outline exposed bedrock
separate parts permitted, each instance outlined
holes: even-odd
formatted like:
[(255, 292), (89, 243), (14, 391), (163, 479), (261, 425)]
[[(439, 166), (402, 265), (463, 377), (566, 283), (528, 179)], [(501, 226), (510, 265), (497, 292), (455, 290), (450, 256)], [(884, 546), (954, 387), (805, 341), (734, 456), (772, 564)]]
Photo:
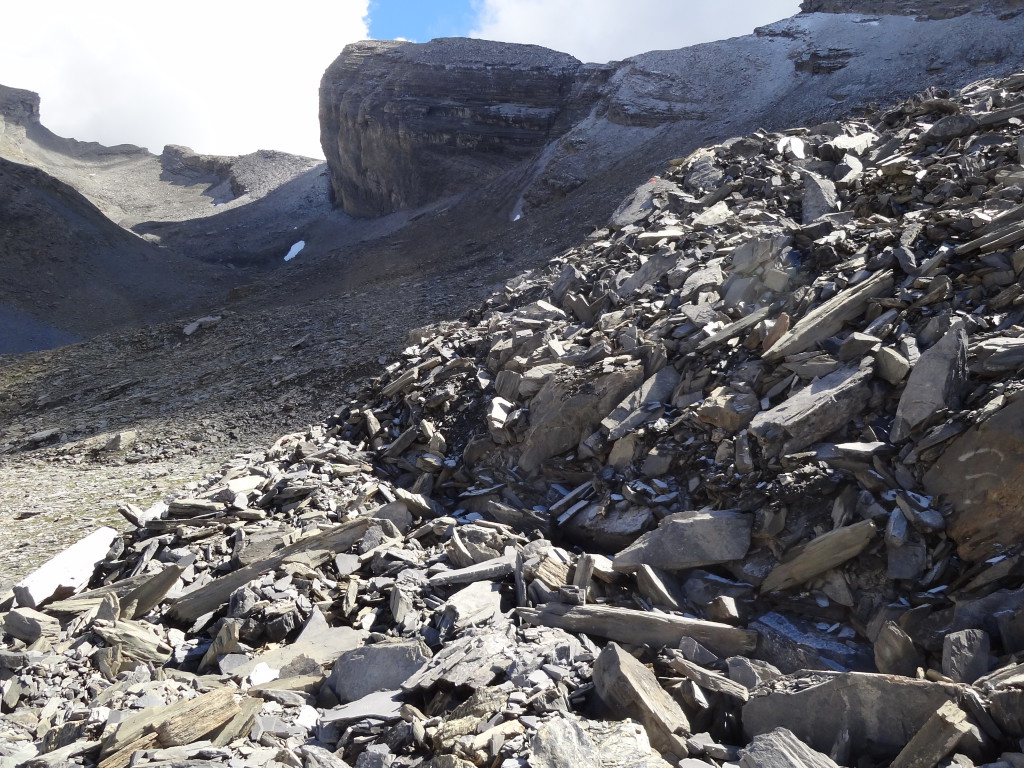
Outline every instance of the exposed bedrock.
[(349, 215), (374, 216), (419, 206), (488, 181), (543, 148), (549, 140), (565, 132), (593, 98), (581, 92), (576, 82), (587, 83), (592, 69), (569, 55), (540, 47), (458, 38), (444, 38), (421, 44), (392, 41), (365, 41), (347, 46), (322, 79), (320, 93), (321, 142), (331, 170), (332, 187), (339, 204)]
[(963, 0), (804, 0), (801, 4), (801, 11), (805, 13), (855, 13), (885, 15), (906, 15), (937, 19), (953, 18), (977, 10), (983, 10), (995, 13), (1017, 13), (1024, 8), (1024, 0), (988, 0), (982, 2)]

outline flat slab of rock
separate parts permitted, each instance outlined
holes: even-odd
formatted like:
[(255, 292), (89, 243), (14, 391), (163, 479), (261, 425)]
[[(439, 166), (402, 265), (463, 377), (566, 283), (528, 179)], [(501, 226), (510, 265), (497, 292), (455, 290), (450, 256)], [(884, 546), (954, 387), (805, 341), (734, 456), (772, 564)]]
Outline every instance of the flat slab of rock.
[(809, 312), (764, 353), (764, 358), (774, 361), (786, 356), (807, 350), (819, 342), (836, 334), (849, 322), (862, 315), (870, 299), (889, 294), (895, 285), (891, 269), (877, 273), (858, 285), (846, 289)]
[(618, 553), (613, 560), (613, 568), (618, 571), (631, 572), (644, 565), (665, 570), (680, 570), (742, 559), (747, 553), (751, 542), (752, 515), (734, 510), (686, 511), (666, 516), (656, 529), (644, 534), (635, 542)]
[(890, 436), (891, 442), (896, 443), (908, 438), (915, 428), (924, 423), (938, 410), (946, 408), (959, 408), (962, 395), (967, 382), (967, 335), (962, 321), (957, 321), (940, 340), (923, 353), (911, 372), (900, 400)]
[(756, 414), (750, 424), (750, 429), (769, 455), (797, 452), (828, 435), (854, 418), (864, 409), (870, 397), (871, 365), (841, 368), (815, 381), (772, 409)]
[(763, 593), (787, 588), (801, 584), (860, 554), (867, 546), (878, 530), (872, 521), (866, 520), (852, 525), (830, 531), (790, 551), (784, 561), (775, 567), (763, 581), (761, 587)]
[(342, 703), (352, 702), (375, 692), (396, 689), (423, 666), (430, 658), (429, 650), (418, 640), (405, 640), (394, 642), (383, 642), (365, 646), (343, 653), (335, 662), (327, 684)]
[(595, 664), (593, 678), (599, 696), (612, 711), (633, 717), (644, 725), (652, 745), (669, 760), (687, 757), (688, 751), (684, 736), (690, 733), (690, 722), (678, 703), (662, 688), (653, 672), (614, 643), (609, 643), (601, 653)]
[(15, 584), (13, 590), (19, 605), (35, 608), (53, 598), (62, 599), (77, 593), (87, 585), (93, 574), (96, 566), (104, 557), (118, 534), (112, 527), (102, 527), (81, 539)]
[(632, 609), (598, 605), (572, 606), (550, 602), (540, 609), (521, 608), (516, 611), (527, 623), (560, 628), (572, 632), (591, 634), (627, 644), (677, 647), (682, 638), (689, 636), (719, 656), (750, 655), (757, 645), (757, 633), (723, 624), (669, 614), (644, 612)]

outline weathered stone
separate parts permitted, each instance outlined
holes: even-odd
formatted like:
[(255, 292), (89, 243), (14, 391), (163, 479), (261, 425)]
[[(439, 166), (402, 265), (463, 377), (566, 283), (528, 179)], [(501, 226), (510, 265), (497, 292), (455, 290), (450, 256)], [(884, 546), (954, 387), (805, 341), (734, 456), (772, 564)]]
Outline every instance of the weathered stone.
[(883, 625), (875, 642), (874, 649), (876, 665), (879, 671), (885, 674), (902, 675), (908, 677), (916, 677), (918, 669), (924, 667), (924, 656), (914, 645), (912, 639), (894, 623), (890, 621)]
[(1024, 399), (1018, 399), (951, 442), (939, 459), (924, 476), (924, 484), (929, 494), (940, 496), (953, 505), (953, 512), (948, 522), (948, 534), (957, 544), (957, 553), (968, 561), (980, 561), (998, 554), (1013, 546), (1024, 537), (1024, 516), (1018, 514), (1019, 501), (1024, 495)]
[(644, 725), (653, 746), (669, 760), (686, 757), (688, 753), (684, 736), (690, 732), (689, 720), (676, 701), (662, 689), (653, 673), (614, 643), (609, 643), (597, 659), (594, 669), (594, 682), (599, 696), (611, 710), (635, 718)]
[(118, 533), (112, 528), (102, 527), (80, 540), (14, 585), (14, 593), (20, 605), (35, 608), (53, 598), (59, 599), (68, 597), (82, 590), (92, 577), (97, 563), (106, 555)]
[(889, 768), (933, 768), (956, 747), (959, 742), (971, 729), (967, 715), (955, 702), (945, 702), (913, 737), (891, 764)]
[(893, 274), (889, 269), (877, 273), (861, 283), (846, 289), (809, 312), (764, 353), (765, 358), (772, 361), (806, 350), (815, 344), (839, 332), (845, 324), (861, 316), (869, 300), (890, 293), (893, 287)]
[(938, 342), (922, 354), (910, 375), (900, 399), (890, 436), (891, 442), (899, 442), (909, 437), (912, 431), (927, 423), (937, 411), (946, 408), (959, 408), (967, 377), (967, 338), (962, 321), (957, 321)]
[(918, 732), (943, 704), (957, 699), (957, 686), (876, 674), (815, 672), (794, 674), (777, 680), (764, 689), (759, 689), (743, 707), (743, 729), (749, 739), (784, 726), (810, 747), (827, 754), (843, 739), (847, 739), (851, 749), (851, 760), (863, 754), (878, 760), (892, 759), (904, 748), (911, 734)]
[(785, 766), (793, 768), (838, 768), (837, 764), (826, 755), (811, 748), (801, 741), (787, 728), (778, 728), (772, 731), (756, 735), (748, 747), (740, 751), (740, 765), (744, 768), (781, 768)]
[(60, 623), (56, 618), (27, 607), (20, 607), (12, 610), (4, 615), (4, 631), (12, 637), (29, 644), (36, 642), (39, 638), (45, 636), (51, 640), (56, 640), (60, 632)]
[(680, 512), (663, 518), (656, 529), (644, 534), (634, 543), (618, 553), (613, 560), (614, 570), (628, 572), (644, 564), (664, 570), (679, 570), (738, 560), (745, 556), (750, 546), (752, 518), (749, 514), (733, 510)]
[(878, 530), (872, 521), (866, 520), (846, 527), (833, 530), (819, 536), (789, 552), (783, 562), (776, 566), (761, 584), (762, 592), (768, 592), (784, 589), (801, 584), (860, 554), (867, 546)]
[(643, 371), (639, 365), (629, 365), (606, 374), (566, 372), (562, 375), (553, 376), (542, 388), (532, 402), (530, 410), (530, 428), (524, 440), (518, 465), (526, 472), (533, 472), (547, 459), (576, 447), (581, 440), (595, 431), (598, 425), (626, 396), (640, 385)]
[(970, 115), (960, 114), (943, 116), (931, 126), (921, 137), (921, 144), (946, 144), (954, 139), (966, 136), (978, 130), (979, 121)]
[(668, 614), (645, 612), (610, 606), (570, 606), (549, 602), (541, 610), (520, 608), (516, 611), (527, 623), (561, 628), (568, 631), (592, 634), (630, 645), (677, 646), (683, 637), (692, 637), (710, 650), (722, 656), (752, 653), (757, 643), (756, 632), (717, 623)]
[(812, 173), (805, 173), (804, 178), (804, 191), (802, 203), (802, 224), (807, 225), (813, 223), (826, 214), (838, 211), (838, 199), (835, 184), (830, 180), (823, 178)]
[(989, 671), (990, 661), (990, 644), (988, 634), (982, 630), (963, 630), (949, 634), (944, 638), (942, 654), (942, 670), (945, 675), (957, 682), (972, 684)]
[(796, 452), (823, 438), (860, 414), (866, 405), (870, 394), (871, 366), (843, 368), (815, 381), (771, 410), (759, 412), (750, 423), (750, 431), (770, 455)]
[(891, 384), (896, 385), (903, 381), (911, 371), (911, 365), (905, 357), (891, 347), (881, 347), (875, 354), (876, 371), (878, 376)]
[(720, 387), (715, 389), (701, 405), (697, 407), (696, 412), (699, 419), (704, 422), (721, 428), (731, 433), (735, 433), (749, 425), (760, 409), (760, 402), (755, 394), (736, 392), (727, 387)]
[(230, 674), (238, 679), (247, 678), (260, 664), (286, 674), (292, 667), (303, 664), (306, 659), (317, 665), (327, 665), (333, 663), (340, 654), (359, 648), (364, 644), (368, 633), (348, 626), (330, 627), (320, 609), (315, 609), (294, 642), (258, 653), (254, 657), (230, 670)]
[(618, 506), (610, 506), (606, 504), (587, 504), (560, 527), (562, 533), (573, 540), (606, 551), (615, 551), (627, 546), (655, 524), (656, 519), (650, 507), (630, 504), (623, 509)]

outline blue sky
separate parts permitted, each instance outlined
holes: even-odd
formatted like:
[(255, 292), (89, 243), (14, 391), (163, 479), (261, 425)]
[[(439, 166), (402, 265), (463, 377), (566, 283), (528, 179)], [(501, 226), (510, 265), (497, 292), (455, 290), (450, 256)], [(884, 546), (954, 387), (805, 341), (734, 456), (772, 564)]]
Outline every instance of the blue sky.
[(250, 0), (175, 0), (174, 4), (133, 0), (50, 0), (6, 3), (3, 13), (4, 30), (11, 30), (0, 47), (0, 84), (39, 92), (43, 123), (60, 135), (110, 145), (131, 143), (160, 153), (165, 144), (182, 144), (202, 153), (239, 155), (266, 148), (319, 158), (318, 89), (323, 72), (347, 44), (367, 38), (425, 41), (442, 36), (465, 36), (550, 47), (589, 62), (608, 62), (656, 49), (671, 49), (749, 33), (758, 26), (790, 16), (798, 11), (799, 0), (441, 0), (291, 0), (271, 12), (255, 11)]
[(453, 37), (468, 36), (477, 21), (477, 12), (470, 0), (370, 0), (368, 19), (370, 36), (375, 39), (408, 39), (420, 42), (439, 37)]

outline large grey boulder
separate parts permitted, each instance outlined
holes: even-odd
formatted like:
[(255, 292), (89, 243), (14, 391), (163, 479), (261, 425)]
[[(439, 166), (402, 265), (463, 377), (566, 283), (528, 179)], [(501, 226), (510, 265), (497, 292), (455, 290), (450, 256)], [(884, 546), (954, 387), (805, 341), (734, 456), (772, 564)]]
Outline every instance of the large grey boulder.
[(838, 743), (845, 740), (851, 745), (853, 759), (865, 754), (877, 760), (893, 759), (913, 736), (941, 706), (959, 696), (959, 686), (887, 675), (858, 673), (799, 672), (776, 680), (758, 690), (744, 706), (742, 716), (744, 732), (749, 739), (783, 727), (814, 749), (829, 755)]
[(355, 701), (374, 692), (396, 689), (422, 667), (430, 658), (429, 650), (419, 641), (384, 642), (365, 646), (343, 653), (334, 664), (327, 684), (342, 703)]
[(745, 556), (750, 546), (753, 519), (751, 515), (735, 510), (679, 512), (665, 517), (656, 529), (644, 534), (635, 542), (616, 555), (613, 564), (614, 570), (631, 572), (644, 565), (671, 571), (739, 560)]

